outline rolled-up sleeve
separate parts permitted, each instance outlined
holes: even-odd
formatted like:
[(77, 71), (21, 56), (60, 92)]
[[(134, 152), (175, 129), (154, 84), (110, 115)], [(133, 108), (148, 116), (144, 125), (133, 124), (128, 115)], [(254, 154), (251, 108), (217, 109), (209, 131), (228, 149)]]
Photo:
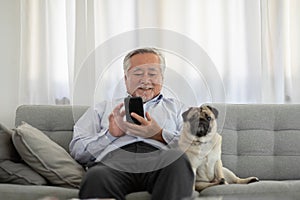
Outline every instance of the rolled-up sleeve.
[(177, 134), (174, 134), (174, 132), (171, 132), (165, 129), (163, 129), (162, 136), (165, 141), (167, 144), (171, 144), (175, 142), (179, 139), (179, 134), (175, 135)]
[(180, 102), (179, 102), (175, 101), (177, 102), (172, 102), (172, 105), (174, 106), (169, 106), (170, 110), (166, 111), (169, 113), (173, 113), (174, 114), (169, 116), (173, 116), (168, 120), (172, 122), (166, 123), (172, 125), (169, 127), (167, 126), (163, 128), (162, 136), (166, 143), (170, 145), (178, 142), (183, 125), (182, 116), (181, 116), (184, 111), (186, 110), (186, 106)]

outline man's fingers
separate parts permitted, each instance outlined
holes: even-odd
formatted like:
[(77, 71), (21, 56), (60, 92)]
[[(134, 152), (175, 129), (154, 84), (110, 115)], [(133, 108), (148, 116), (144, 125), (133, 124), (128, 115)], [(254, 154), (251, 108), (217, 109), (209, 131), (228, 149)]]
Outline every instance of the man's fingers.
[(124, 103), (123, 102), (117, 105), (118, 109), (121, 109), (123, 107)]
[(150, 112), (146, 112), (146, 114), (145, 114), (148, 121), (151, 121), (152, 119), (149, 113)]
[(120, 113), (120, 116), (123, 117), (126, 115), (125, 109), (124, 111), (123, 109)]
[(113, 114), (111, 113), (108, 118), (109, 118), (109, 122), (110, 121), (113, 119)]
[(116, 115), (120, 114), (120, 111), (124, 103), (121, 103), (117, 105), (113, 110), (113, 115)]
[(133, 112), (131, 113), (131, 117), (132, 117), (136, 119), (143, 125), (147, 125), (148, 123), (148, 121), (146, 119), (139, 115)]

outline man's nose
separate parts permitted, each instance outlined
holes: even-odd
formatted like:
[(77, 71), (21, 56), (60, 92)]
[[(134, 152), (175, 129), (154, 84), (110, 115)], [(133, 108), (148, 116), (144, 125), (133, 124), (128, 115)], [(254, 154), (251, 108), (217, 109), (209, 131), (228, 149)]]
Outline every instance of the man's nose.
[(140, 82), (145, 84), (146, 83), (150, 83), (151, 81), (151, 79), (149, 75), (145, 74), (141, 77)]

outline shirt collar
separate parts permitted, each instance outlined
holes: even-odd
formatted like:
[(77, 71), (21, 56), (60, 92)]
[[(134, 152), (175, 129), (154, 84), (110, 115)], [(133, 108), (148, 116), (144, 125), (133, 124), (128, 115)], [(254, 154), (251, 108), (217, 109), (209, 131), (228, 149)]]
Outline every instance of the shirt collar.
[[(148, 103), (151, 102), (156, 103), (160, 101), (162, 98), (163, 100), (163, 94), (160, 93), (159, 95), (150, 100), (144, 103)], [(128, 97), (132, 97), (132, 95), (128, 94)]]
[(163, 98), (163, 94), (159, 94), (159, 95), (152, 99), (147, 102), (154, 102), (154, 103), (158, 102)]

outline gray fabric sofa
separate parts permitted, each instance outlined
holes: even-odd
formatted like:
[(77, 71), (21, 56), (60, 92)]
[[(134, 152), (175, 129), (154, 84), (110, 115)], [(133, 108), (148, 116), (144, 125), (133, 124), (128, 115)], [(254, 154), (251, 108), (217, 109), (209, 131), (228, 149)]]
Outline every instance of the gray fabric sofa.
[[(204, 197), (211, 196), (242, 194), (292, 193), (300, 190), (300, 104), (277, 104), (211, 104), (219, 110), (218, 126), (219, 132), (223, 137), (222, 152), (223, 165), (230, 169), (240, 177), (257, 176), (261, 181), (247, 185), (223, 185), (211, 187), (204, 190), (198, 195), (200, 199)], [(42, 131), (54, 141), (68, 151), (68, 145), (72, 137), (72, 133), (74, 122), (84, 113), (87, 108), (86, 106), (60, 106), (38, 105), (25, 105), (18, 107), (16, 113), (16, 126), (20, 125), (23, 120)], [(21, 185), (6, 183), (0, 183), (0, 200), (4, 199), (8, 199), (12, 200), (16, 199), (31, 200), (39, 199), (49, 196), (54, 196), (61, 200), (66, 199), (77, 198), (78, 193), (78, 189), (46, 185)], [(128, 194), (127, 199), (132, 200), (143, 200), (150, 199), (150, 195), (145, 192)]]

